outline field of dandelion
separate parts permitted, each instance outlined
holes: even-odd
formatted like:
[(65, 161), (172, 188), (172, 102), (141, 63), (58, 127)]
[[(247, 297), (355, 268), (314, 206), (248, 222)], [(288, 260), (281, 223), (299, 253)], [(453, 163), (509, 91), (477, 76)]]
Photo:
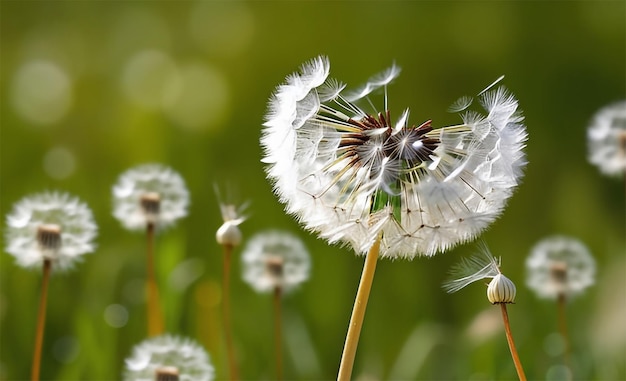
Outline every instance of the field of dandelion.
[[(244, 281), (242, 251), (252, 236), (268, 229), (284, 230), (301, 238), (311, 257), (308, 279), (282, 298), (284, 380), (335, 379), (364, 259), (347, 247), (328, 244), (287, 215), (267, 179), (259, 141), (271, 94), (300, 64), (321, 54), (331, 59), (331, 75), (353, 88), (395, 62), (403, 72), (389, 87), (389, 107), (395, 120), (409, 106), (411, 124), (433, 120), (433, 126), (448, 126), (461, 120), (447, 108), (462, 95), (474, 96), (504, 73), (503, 83), (518, 98), (528, 133), (525, 174), (499, 218), (479, 237), (501, 261), (501, 270), (517, 285), (517, 298), (507, 309), (520, 358), (529, 379), (564, 380), (564, 343), (559, 333), (556, 302), (539, 298), (527, 285), (526, 260), (536, 242), (557, 233), (578, 239), (595, 257), (595, 283), (566, 303), (572, 373), (575, 380), (626, 380), (626, 234), (624, 178), (605, 175), (588, 160), (587, 128), (597, 110), (626, 97), (626, 5), (620, 1), (580, 2), (247, 2), (243, 1), (127, 2), (37, 2), (1, 1), (0, 89), (2, 253), (0, 257), (0, 380), (21, 380), (30, 378), (41, 283), (41, 269), (23, 269), (7, 251), (6, 218), (22, 198), (45, 191), (68, 192), (89, 206), (98, 228), (94, 249), (70, 270), (51, 274), (41, 361), (41, 380), (119, 380), (134, 347), (147, 338), (146, 297), (146, 234), (130, 231), (113, 215), (113, 188), (125, 171), (147, 163), (158, 163), (177, 171), (189, 192), (188, 214), (156, 234), (155, 269), (166, 332), (194, 340), (209, 353), (217, 379), (228, 379), (229, 371), (222, 318), (223, 250), (214, 237), (223, 222), (219, 202), (248, 203), (241, 225), (242, 243), (232, 253), (230, 296), (232, 337), (241, 379), (256, 380), (276, 378), (272, 295), (259, 293)], [(354, 366), (354, 380), (492, 380), (517, 379), (502, 327), (499, 308), (490, 304), (481, 281), (450, 295), (441, 288), (454, 264), (478, 251), (474, 241), (428, 258), (379, 260)]]

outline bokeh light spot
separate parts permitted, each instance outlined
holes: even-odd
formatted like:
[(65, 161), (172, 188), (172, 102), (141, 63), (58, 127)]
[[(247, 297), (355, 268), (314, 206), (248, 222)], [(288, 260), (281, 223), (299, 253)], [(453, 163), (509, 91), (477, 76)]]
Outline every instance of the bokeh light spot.
[(119, 328), (123, 327), (127, 324), (128, 320), (128, 310), (123, 306), (119, 304), (112, 304), (107, 306), (104, 312), (104, 319), (107, 324), (115, 328)]
[(74, 173), (76, 166), (76, 162), (74, 154), (67, 149), (62, 147), (54, 147), (45, 154), (43, 161), (43, 167), (45, 172), (52, 178), (61, 180), (69, 177)]
[(191, 258), (182, 262), (174, 268), (170, 274), (169, 281), (170, 284), (173, 289), (179, 292), (183, 292), (204, 273), (204, 264), (202, 260), (198, 258)]
[(16, 73), (13, 79), (11, 98), (14, 109), (19, 116), (32, 123), (42, 125), (48, 125), (56, 123), (67, 114), (73, 104), (73, 96), (71, 82), (67, 74), (58, 66), (51, 62), (43, 60), (33, 60), (22, 65)]
[(168, 116), (178, 125), (186, 129), (195, 130), (208, 129), (216, 126), (224, 119), (228, 112), (230, 105), (229, 87), (222, 73), (207, 65), (196, 63), (183, 66), (180, 71), (181, 87), (177, 97), (170, 102), (166, 103), (165, 110)]
[(176, 65), (172, 59), (164, 53), (156, 50), (146, 50), (137, 53), (131, 58), (126, 66), (122, 75), (122, 84), (124, 92), (130, 100), (142, 106), (152, 109), (157, 109), (176, 98), (178, 91), (178, 75)]

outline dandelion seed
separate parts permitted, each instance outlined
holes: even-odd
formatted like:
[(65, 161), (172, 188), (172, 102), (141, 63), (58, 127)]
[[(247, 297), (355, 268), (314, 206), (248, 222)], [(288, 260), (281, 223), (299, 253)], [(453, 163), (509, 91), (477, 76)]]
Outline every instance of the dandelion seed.
[(171, 381), (175, 380), (186, 381), (210, 381), (214, 379), (214, 368), (206, 351), (196, 343), (189, 339), (168, 335), (163, 335), (146, 340), (133, 348), (132, 355), (125, 360), (126, 366), (123, 376), (124, 381)]
[[(473, 239), (498, 217), (519, 181), (526, 162), (523, 150), (527, 137), (516, 99), (502, 87), (488, 90), (477, 97), (487, 113), (467, 110), (461, 116), (463, 124), (437, 128), (429, 119), (416, 125), (410, 123), (408, 109), (394, 122), (388, 105), (387, 86), (401, 73), (397, 65), (371, 79), (355, 92), (344, 92), (344, 86), (335, 80), (328, 79), (330, 67), (327, 57), (318, 57), (304, 64), (300, 72), (288, 76), (285, 84), (278, 86), (270, 101), (261, 141), (264, 151), (263, 162), (267, 164), (267, 176), (273, 183), (275, 192), (290, 214), (294, 215), (304, 226), (332, 243), (339, 242), (352, 246), (357, 253), (367, 253), (381, 235), (380, 256), (414, 258), (418, 255), (433, 255), (459, 243)], [(381, 88), (384, 92), (383, 109), (377, 110), (371, 99)], [(471, 102), (466, 97), (454, 109), (468, 107)]]
[(587, 134), (589, 151), (588, 158), (591, 163), (597, 166), (603, 174), (611, 176), (623, 176), (626, 171), (626, 101), (620, 101), (606, 106), (598, 111), (594, 116), (588, 128)]
[(18, 265), (27, 268), (41, 268), (45, 260), (50, 260), (53, 267), (57, 270), (66, 270), (71, 268), (82, 259), (82, 255), (91, 252), (95, 249), (94, 240), (97, 234), (97, 226), (94, 221), (91, 210), (77, 198), (65, 193), (47, 192), (26, 197), (15, 204), (11, 213), (7, 215), (6, 242), (6, 251), (14, 256)]
[(257, 234), (250, 239), (243, 251), (243, 279), (258, 292), (271, 292), (277, 287), (286, 292), (290, 291), (308, 279), (310, 268), (310, 257), (304, 245), (300, 239), (289, 233), (278, 231), (268, 231)]
[(130, 169), (122, 174), (113, 188), (114, 206), (113, 215), (129, 230), (145, 230), (148, 223), (160, 228), (164, 228), (174, 224), (176, 220), (186, 216), (189, 202), (189, 195), (184, 181), (180, 175), (171, 169), (158, 164), (147, 164)]
[(541, 298), (556, 299), (561, 296), (570, 298), (580, 294), (595, 282), (595, 261), (586, 246), (574, 238), (563, 236), (551, 236), (542, 240), (535, 245), (526, 261), (527, 275), (526, 285), (531, 289)]

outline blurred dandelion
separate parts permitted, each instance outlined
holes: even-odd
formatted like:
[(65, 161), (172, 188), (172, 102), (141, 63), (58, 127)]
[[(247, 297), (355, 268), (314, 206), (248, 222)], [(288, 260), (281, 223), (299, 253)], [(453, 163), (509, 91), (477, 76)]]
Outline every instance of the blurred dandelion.
[(310, 268), (310, 258), (305, 246), (300, 239), (290, 233), (279, 231), (268, 231), (257, 234), (251, 238), (243, 252), (243, 279), (254, 289), (259, 292), (274, 292), (275, 338), (277, 369), (277, 380), (282, 380), (282, 352), (281, 345), (282, 341), (281, 310), (281, 297), (283, 293), (291, 291), (301, 283), (308, 279)]
[(189, 202), (189, 194), (183, 179), (176, 171), (159, 164), (146, 164), (130, 169), (122, 174), (113, 188), (114, 208), (113, 214), (122, 224), (126, 228), (130, 230), (145, 230), (147, 225), (151, 224), (160, 229), (170, 226), (179, 219), (186, 216)]
[(219, 204), (223, 223), (218, 229), (216, 233), (216, 241), (222, 246), (224, 255), (223, 267), (222, 286), (223, 297), (222, 300), (222, 316), (229, 366), (230, 379), (235, 380), (239, 378), (236, 358), (233, 343), (230, 312), (230, 279), (232, 256), (232, 252), (235, 247), (240, 245), (242, 240), (242, 234), (238, 226), (248, 218), (243, 214), (248, 205), (247, 202), (238, 206), (234, 203), (227, 201), (223, 201), (218, 186), (214, 187)]
[[(432, 255), (475, 237), (497, 218), (520, 180), (526, 162), (523, 150), (527, 136), (517, 101), (508, 91), (493, 84), (478, 95), (486, 114), (469, 110), (473, 99), (465, 97), (454, 105), (454, 111), (460, 111), (463, 124), (435, 129), (429, 119), (419, 125), (410, 124), (408, 108), (393, 122), (388, 106), (387, 86), (400, 74), (400, 67), (394, 66), (370, 79), (364, 86), (352, 92), (345, 92), (345, 84), (329, 78), (330, 64), (326, 57), (318, 57), (302, 65), (301, 72), (288, 76), (285, 84), (279, 85), (270, 100), (261, 140), (268, 177), (287, 212), (295, 216), (304, 226), (332, 243), (339, 242), (349, 245), (359, 254), (368, 253), (357, 298), (354, 323), (348, 333), (350, 344), (340, 370), (340, 378), (349, 378), (358, 334), (365, 308), (377, 257), (414, 257), (420, 255)], [(369, 96), (383, 88), (383, 109), (377, 110)]]
[(170, 226), (178, 219), (186, 216), (189, 199), (189, 195), (184, 181), (180, 175), (171, 169), (158, 164), (146, 164), (131, 169), (123, 173), (113, 187), (114, 210), (113, 214), (128, 230), (138, 230), (145, 229), (147, 241), (147, 264), (148, 334), (152, 337), (163, 332), (164, 328), (163, 317), (159, 299), (159, 294), (154, 271), (154, 250), (155, 230)]
[(126, 365), (123, 377), (125, 381), (209, 381), (214, 380), (214, 368), (207, 353), (201, 346), (189, 339), (170, 335), (162, 335), (144, 341), (133, 348), (132, 355), (125, 360)]
[(15, 204), (11, 213), (7, 215), (6, 244), (6, 251), (15, 257), (18, 265), (27, 268), (43, 268), (42, 288), (38, 313), (36, 337), (31, 377), (34, 381), (39, 379), (41, 355), (45, 324), (47, 293), (50, 274), (53, 267), (61, 271), (69, 269), (77, 262), (81, 260), (81, 256), (94, 250), (95, 246), (93, 242), (97, 234), (97, 226), (94, 221), (91, 210), (77, 198), (73, 197), (66, 193), (46, 192), (26, 197)]
[(587, 134), (589, 151), (588, 159), (592, 164), (596, 165), (603, 174), (610, 176), (623, 176), (626, 170), (626, 100), (613, 103), (606, 106), (599, 110), (593, 117), (588, 128)]
[(456, 292), (474, 282), (484, 279), (491, 279), (487, 286), (487, 298), (493, 304), (499, 304), (501, 309), (505, 330), (506, 337), (514, 364), (520, 381), (527, 380), (515, 346), (510, 326), (506, 304), (514, 303), (516, 292), (515, 284), (501, 272), (500, 268), (501, 264), (501, 259), (493, 256), (485, 244), (481, 244), (479, 254), (468, 259), (462, 259), (460, 263), (454, 266), (451, 271), (451, 279), (443, 284), (443, 288), (449, 293)]
[(242, 259), (244, 268), (243, 279), (258, 292), (272, 292), (277, 288), (284, 292), (289, 292), (300, 284), (308, 279), (310, 268), (310, 259), (307, 249), (299, 238), (290, 233), (279, 231), (266, 231), (257, 234), (251, 238), (243, 251)]
[(566, 301), (580, 294), (595, 282), (595, 260), (585, 245), (578, 240), (571, 237), (557, 235), (544, 238), (533, 247), (529, 256), (526, 261), (527, 274), (526, 285), (542, 298), (557, 300), (560, 332), (565, 343), (565, 349), (564, 354), (566, 364), (569, 368), (569, 359), (570, 349), (566, 315)]

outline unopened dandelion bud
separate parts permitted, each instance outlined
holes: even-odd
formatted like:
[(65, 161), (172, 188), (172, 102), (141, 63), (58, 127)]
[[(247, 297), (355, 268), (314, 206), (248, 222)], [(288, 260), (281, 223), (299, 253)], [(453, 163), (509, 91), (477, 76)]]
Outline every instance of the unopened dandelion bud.
[(237, 224), (231, 221), (227, 221), (216, 231), (216, 238), (217, 242), (221, 245), (237, 246), (241, 243), (242, 239), (242, 234)]
[(163, 366), (165, 367), (158, 368), (155, 372), (155, 381), (178, 381), (179, 379), (179, 372), (178, 368), (170, 366)]
[(509, 303), (513, 303), (516, 295), (516, 288), (514, 283), (510, 279), (503, 275), (504, 274), (499, 273), (492, 279), (488, 286), (487, 291), (487, 296), (489, 301), (493, 304)]
[(61, 226), (54, 224), (41, 224), (37, 229), (36, 235), (38, 244), (41, 249), (45, 251), (49, 250), (54, 251), (58, 250), (61, 246)]

